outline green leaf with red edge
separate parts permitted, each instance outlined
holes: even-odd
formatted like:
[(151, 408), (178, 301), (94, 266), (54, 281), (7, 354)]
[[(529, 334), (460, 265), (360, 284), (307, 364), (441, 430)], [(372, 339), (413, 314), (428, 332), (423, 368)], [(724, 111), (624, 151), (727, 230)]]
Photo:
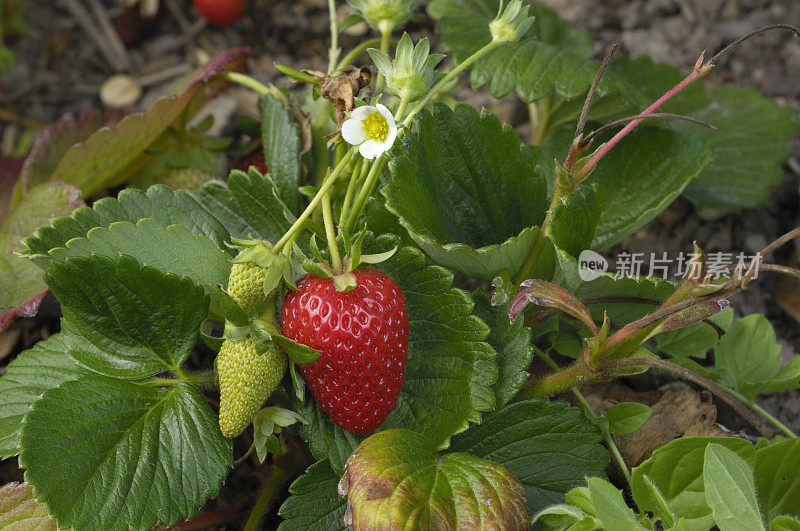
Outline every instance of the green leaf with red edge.
[(33, 486), (25, 483), (12, 482), (0, 487), (0, 529), (11, 531), (16, 530), (39, 531), (56, 531), (58, 527), (57, 521), (48, 515), (45, 504), (36, 500), (33, 491)]
[(160, 136), (162, 132), (180, 117), (195, 112), (207, 97), (206, 86), (214, 75), (222, 71), (226, 64), (247, 53), (249, 49), (237, 48), (222, 54), (194, 73), (181, 94), (164, 96), (143, 113), (127, 116), (112, 129), (102, 129), (94, 133), (84, 142), (76, 145), (69, 149), (50, 176), (50, 181), (61, 181), (70, 183), (80, 188), (84, 197), (88, 197), (106, 188), (120, 184), (138, 167), (145, 149)]
[(356, 529), (389, 528), (399, 525), (422, 528), (477, 529), (494, 528), (516, 530), (528, 529), (529, 515), (525, 500), (525, 491), (519, 481), (508, 469), (494, 462), (464, 453), (437, 454), (437, 445), (418, 433), (397, 429), (377, 433), (364, 440), (353, 453), (348, 462), (345, 473), (339, 485), (340, 494), (347, 494), (348, 504), (345, 521)]
[[(26, 160), (15, 189), (15, 200), (17, 200), (33, 186), (48, 181), (50, 177), (67, 151), (76, 144), (84, 141), (102, 127), (111, 127), (122, 119), (123, 115), (120, 111), (111, 110), (101, 111), (94, 109), (90, 109), (77, 116), (67, 115), (63, 117), (56, 123), (45, 128), (41, 136), (32, 149)], [(63, 182), (71, 183), (67, 179)]]
[(14, 253), (23, 247), (21, 239), (33, 232), (36, 228), (49, 222), (52, 216), (67, 215), (82, 204), (78, 199), (81, 193), (75, 187), (59, 183), (43, 183), (35, 187), (21, 199), (5, 220), (0, 230), (0, 312), (0, 330), (5, 329), (16, 315), (29, 316), (35, 315), (47, 289), (42, 276), (42, 271), (30, 260), (18, 256)]
[[(397, 282), (406, 300), (409, 323), (408, 358), (403, 386), (396, 407), (379, 429), (402, 428), (420, 433), (440, 447), (445, 447), (452, 435), (466, 429), (469, 423), (479, 422), (481, 412), (490, 410), (496, 405), (492, 386), (496, 382), (498, 373), (494, 349), (484, 341), (489, 331), (486, 325), (472, 314), (473, 304), (468, 295), (452, 286), (453, 274), (439, 267), (427, 266), (424, 255), (416, 248), (402, 247), (389, 259), (372, 267), (385, 273)], [(301, 427), (301, 434), (309, 442), (313, 454), (320, 459), (329, 458), (334, 471), (341, 473), (347, 458), (363, 437), (353, 435), (334, 425), (313, 399), (309, 398), (301, 413), (310, 423)], [(396, 246), (400, 238), (385, 236), (374, 239), (369, 235), (362, 246), (365, 252), (374, 253), (386, 251)]]
[(19, 158), (7, 157), (0, 157), (0, 224), (10, 212), (13, 202), (13, 192), (26, 159), (23, 157)]

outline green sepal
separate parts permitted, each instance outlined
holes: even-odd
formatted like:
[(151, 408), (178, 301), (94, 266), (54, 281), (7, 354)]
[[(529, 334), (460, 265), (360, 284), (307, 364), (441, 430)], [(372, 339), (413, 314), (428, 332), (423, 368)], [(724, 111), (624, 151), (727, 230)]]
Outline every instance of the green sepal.
[(297, 422), (308, 423), (301, 415), (293, 411), (274, 406), (269, 406), (260, 410), (253, 419), (254, 433), (254, 442), (256, 453), (260, 462), (263, 463), (266, 458), (268, 453), (278, 453), (282, 450), (281, 443), (275, 435), (276, 427), (281, 428), (289, 426)]
[(351, 272), (347, 272), (342, 274), (333, 276), (333, 281), (335, 286), (338, 291), (343, 293), (348, 292), (352, 290), (357, 286), (357, 282), (355, 276)]
[(303, 379), (298, 372), (297, 368), (295, 363), (291, 362), (289, 364), (289, 371), (295, 396), (298, 400), (300, 406), (304, 405), (305, 401), (305, 384)]
[(382, 253), (362, 255), (361, 254), (359, 263), (376, 264), (383, 262), (387, 260), (393, 256), (399, 248), (395, 247), (390, 250), (386, 252)]
[(235, 325), (240, 327), (248, 325), (250, 321), (246, 311), (223, 289), (221, 285), (218, 285), (219, 297), (218, 296), (220, 314), (225, 320)]
[(218, 337), (211, 335), (213, 330), (214, 320), (206, 319), (202, 324), (200, 328), (200, 336), (205, 344), (210, 348), (218, 352), (224, 342), (224, 337)]
[(292, 363), (300, 365), (304, 365), (312, 363), (318, 359), (321, 353), (317, 350), (302, 344), (296, 342), (284, 336), (277, 334), (273, 334), (272, 337), (276, 345), (282, 348)]
[(248, 320), (248, 324), (243, 326), (239, 326), (235, 325), (231, 322), (227, 322), (225, 327), (225, 331), (223, 335), (224, 338), (231, 341), (240, 341), (246, 337), (249, 334), (252, 327)]

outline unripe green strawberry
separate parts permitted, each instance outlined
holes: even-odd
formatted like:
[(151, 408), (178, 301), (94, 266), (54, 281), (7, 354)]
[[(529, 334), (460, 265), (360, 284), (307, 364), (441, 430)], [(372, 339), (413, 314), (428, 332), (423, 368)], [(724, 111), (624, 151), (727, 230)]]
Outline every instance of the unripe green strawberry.
[(245, 309), (266, 298), (263, 285), (267, 270), (259, 266), (252, 262), (240, 262), (232, 264), (231, 272), (229, 276), (228, 289), (229, 293), (237, 303)]
[(286, 354), (279, 348), (272, 344), (262, 355), (257, 353), (254, 340), (249, 336), (239, 341), (225, 340), (219, 352), (216, 363), (220, 386), (220, 406), (219, 421), (222, 434), (228, 438), (234, 438), (241, 434), (251, 422), (256, 414), (278, 385), (282, 378), (287, 366)]

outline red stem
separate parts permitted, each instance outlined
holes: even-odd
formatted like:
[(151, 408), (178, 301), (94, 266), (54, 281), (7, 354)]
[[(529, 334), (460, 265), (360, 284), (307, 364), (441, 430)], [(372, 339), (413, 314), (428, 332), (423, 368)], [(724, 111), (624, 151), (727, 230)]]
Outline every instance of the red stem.
[[(690, 74), (677, 85), (662, 96), (641, 113), (643, 115), (648, 115), (652, 113), (695, 81), (708, 73), (713, 66), (709, 64), (704, 64), (704, 56), (701, 55)], [(645, 116), (631, 121), (610, 140), (602, 146), (580, 170), (576, 176), (576, 181), (580, 182), (584, 178), (588, 175), (597, 164), (612, 148), (645, 119)]]

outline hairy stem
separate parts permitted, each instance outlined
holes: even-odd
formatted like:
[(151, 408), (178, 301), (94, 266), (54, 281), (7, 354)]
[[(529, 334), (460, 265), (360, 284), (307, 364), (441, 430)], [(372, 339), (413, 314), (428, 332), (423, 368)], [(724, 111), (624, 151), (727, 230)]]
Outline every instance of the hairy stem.
[(727, 390), (714, 382), (697, 374), (690, 370), (661, 359), (649, 358), (627, 358), (608, 362), (607, 366), (614, 367), (648, 366), (678, 375), (702, 386), (710, 391), (729, 405), (755, 428), (764, 437), (771, 438), (774, 434), (774, 430), (767, 425), (752, 411), (745, 406), (743, 402)]
[(330, 192), (328, 192), (323, 196), (322, 203), (322, 210), (327, 241), (331, 256), (332, 266), (335, 274), (340, 274), (342, 271), (342, 263), (337, 244), (334, 230), (330, 197)]
[(279, 252), (282, 247), (290, 240), (296, 231), (300, 229), (305, 221), (317, 207), (349, 162), (353, 155), (355, 149), (350, 149), (325, 180), (317, 193), (303, 212), (289, 229), (274, 246), (274, 251)]
[(380, 38), (374, 38), (369, 40), (368, 40), (361, 43), (348, 52), (342, 59), (337, 66), (337, 70), (341, 70), (353, 63), (356, 58), (367, 50), (368, 48), (378, 46), (382, 43)]
[(422, 110), (433, 97), (439, 92), (457, 75), (462, 71), (472, 65), (472, 63), (501, 44), (493, 40), (478, 50), (465, 60), (453, 69), (431, 88), (427, 95), (416, 105), (406, 117), (403, 122), (404, 125), (408, 126), (415, 115)]
[(335, 0), (328, 0), (329, 15), (330, 21), (331, 43), (329, 51), (329, 57), (328, 74), (332, 74), (337, 63), (340, 52), (338, 45), (338, 36), (337, 15), (335, 3)]
[[(631, 476), (628, 468), (622, 456), (609, 431), (600, 427), (602, 433), (605, 441), (608, 447), (630, 485), (631, 481)], [(571, 390), (584, 409), (587, 415), (591, 419), (597, 417), (591, 406), (577, 387), (572, 387)], [(549, 354), (534, 346), (534, 348), (538, 356), (556, 371), (560, 371), (560, 367), (552, 359)]]
[(352, 232), (361, 215), (367, 200), (372, 194), (377, 184), (378, 178), (382, 169), (385, 164), (386, 160), (385, 156), (381, 155), (373, 163), (369, 173), (359, 192), (352, 209), (348, 215), (346, 227), (348, 231)]
[(281, 467), (273, 466), (270, 474), (264, 483), (260, 494), (244, 527), (244, 531), (257, 531), (260, 527), (260, 523), (271, 507), (274, 500), (275, 495), (283, 486), (290, 477), (290, 472)]
[[(380, 41), (380, 51), (385, 54), (388, 52), (391, 35), (393, 27), (389, 26), (383, 26), (379, 29), (381, 34)], [(383, 88), (384, 82), (384, 76), (379, 70), (376, 78), (375, 89), (375, 94), (380, 94)]]
[(755, 401), (748, 398), (736, 391), (725, 386), (720, 386), (732, 395), (749, 406), (763, 417), (769, 421), (791, 438), (798, 438), (798, 435), (796, 434), (778, 419), (756, 403)]

